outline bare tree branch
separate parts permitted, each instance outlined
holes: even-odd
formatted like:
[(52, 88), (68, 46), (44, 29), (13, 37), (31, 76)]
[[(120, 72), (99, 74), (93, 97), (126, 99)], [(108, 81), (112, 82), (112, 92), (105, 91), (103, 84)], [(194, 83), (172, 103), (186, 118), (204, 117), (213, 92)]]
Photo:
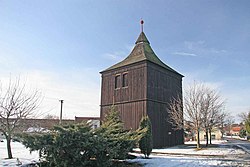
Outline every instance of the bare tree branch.
[(26, 84), (21, 84), (20, 82), (20, 78), (17, 78), (13, 83), (10, 77), (10, 80), (7, 88), (4, 92), (3, 90), (5, 90), (1, 88), (0, 101), (0, 131), (3, 132), (4, 136), (6, 137), (7, 141), (8, 154), (9, 158), (12, 158), (11, 148), (10, 145), (10, 141), (13, 135), (17, 129), (20, 125), (21, 120), (26, 118), (34, 114), (34, 112), (37, 108), (40, 103), (41, 96), (40, 92), (36, 91), (26, 91)]
[(179, 130), (184, 129), (183, 114), (183, 107), (182, 100), (179, 96), (177, 99), (173, 98), (170, 103), (169, 108), (169, 118), (168, 122), (172, 124), (175, 130)]
[(238, 118), (239, 116), (241, 120), (244, 124), (248, 119), (248, 115), (250, 112), (250, 111), (248, 112), (243, 112), (239, 114), (238, 113)]
[(188, 87), (185, 91), (183, 103), (181, 98), (179, 96), (177, 99), (173, 98), (169, 105), (169, 122), (173, 125), (175, 129), (185, 129), (183, 128), (190, 129), (196, 131), (197, 137), (197, 148), (201, 147), (200, 146), (199, 141), (199, 134), (200, 130), (205, 129), (208, 136), (208, 129), (211, 132), (212, 127), (220, 122), (220, 117), (224, 107), (224, 102), (217, 91), (208, 87), (201, 83), (199, 84), (194, 83), (194, 84)]

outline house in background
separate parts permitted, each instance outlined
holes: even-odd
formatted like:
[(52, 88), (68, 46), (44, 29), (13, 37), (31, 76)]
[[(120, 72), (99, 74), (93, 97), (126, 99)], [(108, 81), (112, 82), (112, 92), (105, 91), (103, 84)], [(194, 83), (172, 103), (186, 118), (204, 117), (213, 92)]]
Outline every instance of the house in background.
[[(161, 61), (156, 55), (152, 49), (142, 27), (142, 30), (131, 53), (122, 61), (100, 72), (102, 77), (101, 96), (101, 119), (102, 121), (112, 105), (115, 105), (124, 124), (125, 129), (131, 129), (136, 130), (139, 126), (142, 117), (148, 115), (152, 123), (153, 147), (157, 148), (182, 144), (184, 143), (184, 135), (183, 130), (174, 130), (172, 126), (168, 121), (168, 106), (172, 98), (182, 97), (182, 75)], [(143, 21), (141, 21), (141, 26), (143, 26)]]
[(239, 136), (240, 132), (240, 130), (244, 128), (244, 125), (242, 124), (233, 124), (231, 125), (226, 125), (224, 128), (225, 134), (228, 136)]
[[(215, 126), (212, 130), (211, 135), (212, 140), (221, 140), (222, 138), (222, 134), (220, 129), (216, 127)], [(201, 131), (200, 134), (200, 140), (206, 140), (207, 137), (205, 131)]]
[(96, 128), (100, 127), (100, 118), (98, 117), (75, 117), (75, 122), (79, 123), (84, 121), (85, 122), (86, 122), (90, 124), (92, 129), (96, 129)]
[(235, 126), (231, 128), (230, 133), (232, 136), (239, 136), (240, 132), (240, 130), (243, 128), (240, 126)]
[[(14, 131), (14, 133), (26, 132), (31, 133), (40, 133), (49, 132), (55, 125), (59, 125), (60, 121), (59, 119), (37, 119), (25, 118), (18, 121), (18, 125), (16, 127)], [(69, 124), (74, 123), (74, 122), (73, 118), (72, 120), (68, 119), (64, 119), (63, 121), (62, 119), (62, 124)], [(5, 138), (5, 137), (0, 131), (0, 141)], [(9, 123), (16, 121), (16, 119), (14, 118), (9, 118)], [(0, 122), (2, 123), (6, 122), (6, 119), (0, 118)]]

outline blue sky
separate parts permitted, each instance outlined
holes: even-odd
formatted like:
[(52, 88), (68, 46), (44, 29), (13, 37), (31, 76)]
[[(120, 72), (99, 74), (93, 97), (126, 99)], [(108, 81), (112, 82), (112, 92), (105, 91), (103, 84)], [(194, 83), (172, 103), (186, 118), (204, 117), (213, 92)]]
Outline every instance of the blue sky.
[(112, 0), (99, 1), (95, 0), (52, 0), (42, 0), (38, 1), (24, 0), (0, 0), (0, 78), (2, 83), (11, 76), (21, 76), (30, 84), (43, 92), (44, 100), (41, 110), (47, 113), (58, 115), (60, 108), (59, 99), (64, 99), (64, 118), (71, 118), (78, 116), (99, 116), (100, 92), (100, 76), (99, 71), (105, 69), (123, 59), (129, 54), (140, 32), (140, 18), (144, 19), (144, 31), (149, 40), (154, 51), (162, 61), (184, 75), (183, 83), (184, 87), (194, 81), (204, 82), (219, 89), (222, 95), (226, 100), (226, 110), (234, 115), (250, 110), (250, 78), (249, 74), (250, 64), (250, 2), (246, 0), (235, 1), (231, 0), (212, 0), (208, 1), (194, 0), (159, 0), (155, 1), (145, 0), (128, 0), (124, 1)]

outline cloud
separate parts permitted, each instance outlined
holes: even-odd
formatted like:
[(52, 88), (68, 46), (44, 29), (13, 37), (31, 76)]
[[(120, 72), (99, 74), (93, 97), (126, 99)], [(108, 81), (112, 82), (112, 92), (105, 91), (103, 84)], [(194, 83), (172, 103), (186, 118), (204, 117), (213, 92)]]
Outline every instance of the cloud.
[(116, 52), (112, 53), (107, 53), (103, 55), (103, 57), (113, 61), (119, 61), (123, 59), (124, 58), (126, 54), (123, 52)]
[(179, 52), (174, 52), (173, 54), (175, 55), (186, 56), (196, 57), (199, 56), (193, 53)]
[(211, 48), (208, 50), (212, 53), (219, 54), (227, 53), (227, 51), (223, 49), (221, 50), (213, 48)]
[[(74, 118), (74, 116), (99, 116), (99, 112), (100, 110), (99, 106), (100, 102), (100, 84), (99, 80), (100, 78), (98, 70), (92, 69), (85, 69), (77, 71), (75, 70), (64, 73), (65, 74), (58, 77), (58, 74), (54, 74), (47, 76), (47, 78), (40, 86), (40, 88), (43, 88), (43, 92), (45, 92), (44, 108), (49, 105), (57, 107), (50, 112), (59, 113), (59, 99), (64, 99), (64, 117), (69, 118)], [(66, 77), (67, 79), (63, 78)], [(42, 76), (43, 79), (43, 73)], [(38, 78), (36, 80), (40, 79)]]
[(105, 57), (112, 60), (115, 60), (119, 57), (117, 55), (109, 53), (107, 53), (103, 56)]
[(213, 46), (212, 47), (208, 45), (205, 41), (201, 40), (199, 41), (184, 41), (184, 48), (185, 50), (189, 50), (191, 52), (195, 52), (199, 54), (200, 56), (209, 55), (209, 57), (213, 57), (216, 56), (214, 57), (222, 56), (229, 53), (228, 52), (228, 51), (224, 49), (220, 49), (216, 48)]
[[(198, 83), (202, 83), (211, 88), (214, 89), (218, 90), (222, 98), (225, 99), (226, 104), (225, 105), (225, 111), (229, 113), (233, 116), (234, 116), (236, 122), (239, 122), (239, 118), (236, 116), (240, 113), (250, 111), (250, 105), (248, 100), (246, 99), (250, 99), (250, 89), (248, 85), (250, 78), (249, 76), (243, 77), (242, 76), (231, 78), (221, 78), (217, 80), (212, 81), (210, 78), (214, 73), (215, 69), (211, 66), (212, 67), (201, 70), (193, 72), (189, 72), (184, 74), (185, 76), (183, 80), (183, 90), (187, 89), (187, 88), (195, 82)], [(235, 84), (230, 84), (233, 83)]]
[(124, 49), (125, 48), (123, 51), (116, 51), (111, 53), (107, 53), (103, 54), (103, 57), (110, 60), (115, 61), (115, 62), (123, 60), (123, 59), (129, 55), (134, 47), (134, 45), (125, 45)]
[(243, 113), (241, 112), (246, 112), (250, 111), (250, 105), (247, 100), (248, 99), (250, 98), (250, 90), (249, 88), (243, 89), (239, 88), (236, 90), (228, 89), (224, 89), (222, 92), (223, 97), (226, 97), (226, 111), (230, 113), (234, 116), (236, 121), (238, 122), (239, 121), (238, 114)]
[[(72, 70), (62, 74), (61, 73), (40, 71), (30, 71), (20, 77), (26, 81), (26, 86), (29, 88), (33, 88), (38, 90), (42, 92), (43, 97), (43, 101), (39, 107), (40, 118), (41, 118), (48, 114), (59, 116), (60, 110), (60, 105), (59, 100), (64, 100), (63, 107), (63, 118), (67, 118), (74, 119), (75, 116), (100, 116), (100, 81), (100, 77), (97, 69), (79, 69), (77, 70)], [(8, 76), (2, 77), (0, 79), (3, 83), (8, 81)], [(12, 78), (16, 77), (12, 73)]]
[(184, 42), (184, 46), (190, 50), (195, 50), (193, 49), (199, 48), (205, 45), (205, 41), (200, 41), (202, 40), (198, 41), (186, 41)]

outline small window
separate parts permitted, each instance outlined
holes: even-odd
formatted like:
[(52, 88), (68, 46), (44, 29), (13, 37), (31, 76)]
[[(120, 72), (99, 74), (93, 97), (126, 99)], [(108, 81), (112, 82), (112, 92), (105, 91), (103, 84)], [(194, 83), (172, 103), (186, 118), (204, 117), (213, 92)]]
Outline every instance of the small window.
[(126, 73), (124, 74), (123, 75), (123, 80), (122, 85), (123, 87), (127, 87), (128, 85), (128, 74)]
[(115, 76), (115, 89), (119, 88), (120, 86), (120, 79), (121, 81), (120, 77), (121, 79), (120, 75), (116, 75), (118, 76)]
[(214, 141), (216, 137), (213, 133), (213, 135), (211, 135), (211, 137)]

